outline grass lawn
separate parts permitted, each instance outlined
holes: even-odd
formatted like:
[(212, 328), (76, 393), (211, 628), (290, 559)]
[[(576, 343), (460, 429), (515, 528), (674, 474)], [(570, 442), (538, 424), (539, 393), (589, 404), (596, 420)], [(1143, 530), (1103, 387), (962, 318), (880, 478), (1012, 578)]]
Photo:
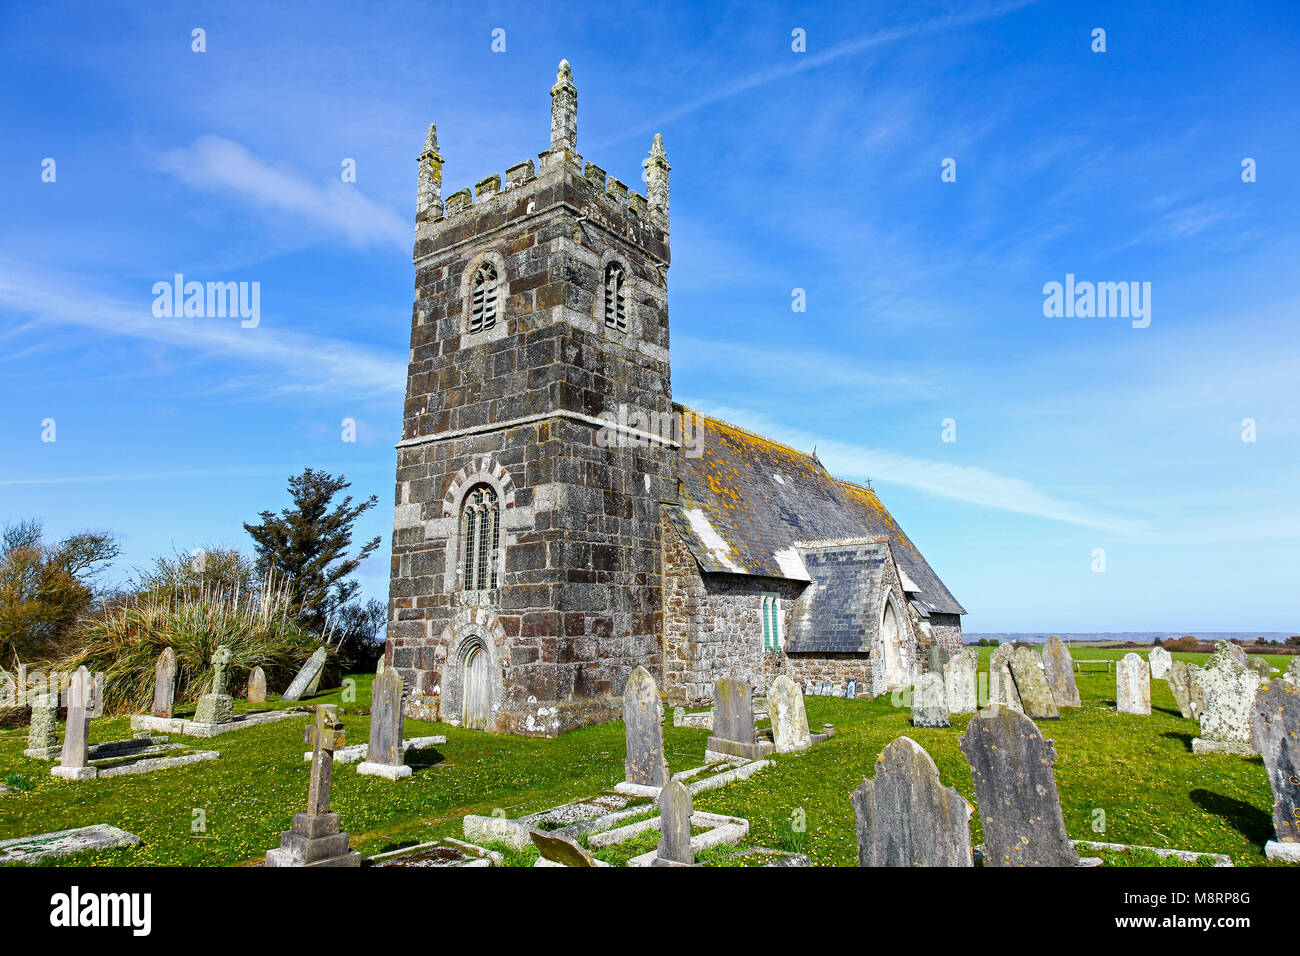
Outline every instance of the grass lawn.
[[(96, 823), (112, 824), (142, 837), (140, 846), (56, 860), (78, 865), (238, 865), (260, 861), (305, 804), (310, 765), (302, 760), (305, 717), (203, 740), (172, 739), (220, 751), (221, 759), (166, 771), (77, 783), (52, 778), (48, 763), (22, 757), (26, 729), (0, 732), (0, 780), (13, 771), (26, 776), (30, 790), (0, 795), (0, 840)], [(1262, 846), (1272, 835), (1270, 790), (1260, 758), (1191, 754), (1197, 723), (1181, 718), (1164, 681), (1153, 681), (1151, 717), (1116, 714), (1113, 674), (1080, 677), (1083, 705), (1039, 726), (1057, 745), (1056, 771), (1068, 831), (1072, 838), (1229, 854), (1237, 865), (1264, 865)], [(553, 740), (496, 736), (408, 720), (406, 736), (447, 734), (448, 743), (409, 758), (417, 766), (413, 777), (395, 783), (356, 774), (352, 766), (336, 768), (333, 805), (363, 856), (443, 836), (461, 836), (461, 816), (503, 809), (513, 817), (598, 793), (622, 779), (624, 750), (622, 722), (579, 730)], [(742, 782), (697, 796), (696, 808), (750, 819), (751, 834), (739, 847), (764, 846), (802, 851), (820, 865), (856, 865), (855, 825), (849, 796), (885, 745), (902, 733), (912, 737), (935, 758), (942, 780), (975, 802), (970, 773), (957, 745), (970, 715), (955, 715), (951, 729), (918, 729), (886, 696), (873, 701), (809, 697), (806, 706), (813, 729), (832, 721), (835, 737), (804, 753), (778, 756), (775, 765)], [(340, 703), (349, 743), (368, 739), (369, 676), (358, 676), (355, 702), (343, 702), (339, 691), (319, 695), (306, 703)], [(664, 731), (672, 771), (701, 764), (707, 731), (669, 726)], [(130, 737), (127, 718), (93, 721), (91, 742)], [(1078, 648), (1078, 657), (1122, 657), (1125, 652)], [(806, 819), (806, 833), (791, 828), (792, 813)], [(972, 821), (973, 844), (982, 841), (977, 814)], [(599, 852), (613, 862), (635, 854)], [(1174, 655), (1204, 664), (1206, 655)], [(992, 649), (981, 649), (984, 667)]]

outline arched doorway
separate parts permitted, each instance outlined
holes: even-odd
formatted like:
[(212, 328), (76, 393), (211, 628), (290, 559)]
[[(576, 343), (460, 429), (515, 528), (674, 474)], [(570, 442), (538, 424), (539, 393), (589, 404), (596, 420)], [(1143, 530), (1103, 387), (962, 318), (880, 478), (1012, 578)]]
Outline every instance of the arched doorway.
[(893, 600), (887, 600), (882, 618), (881, 629), (882, 657), (885, 673), (885, 690), (890, 691), (901, 689), (905, 686), (903, 667), (899, 617)]
[(463, 697), (463, 726), (468, 729), (484, 730), (488, 727), (491, 714), (492, 691), (491, 666), (488, 652), (480, 645), (476, 645), (469, 652), (464, 663)]

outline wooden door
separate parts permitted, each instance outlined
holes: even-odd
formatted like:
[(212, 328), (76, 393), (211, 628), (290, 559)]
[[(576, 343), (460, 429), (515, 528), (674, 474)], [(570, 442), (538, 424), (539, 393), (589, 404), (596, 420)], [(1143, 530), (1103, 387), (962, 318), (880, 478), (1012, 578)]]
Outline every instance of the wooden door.
[(468, 729), (487, 729), (489, 721), (491, 708), (491, 688), (489, 655), (482, 649), (478, 648), (472, 652), (465, 665), (464, 686), (464, 713), (463, 726)]

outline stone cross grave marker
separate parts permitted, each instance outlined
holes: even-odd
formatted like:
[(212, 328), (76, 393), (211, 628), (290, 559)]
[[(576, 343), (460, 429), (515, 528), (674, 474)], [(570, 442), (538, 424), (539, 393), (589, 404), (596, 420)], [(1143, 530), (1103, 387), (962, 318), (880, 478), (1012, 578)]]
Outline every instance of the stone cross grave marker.
[(293, 829), (282, 833), (281, 847), (267, 852), (265, 865), (277, 867), (320, 866), (360, 866), (360, 854), (349, 850), (349, 835), (339, 829), (340, 815), (330, 811), (330, 803), (334, 752), (345, 745), (345, 733), (336, 705), (317, 705), (315, 723), (306, 729), (303, 740), (312, 747), (313, 754), (307, 812), (294, 814)]
[(1150, 675), (1152, 679), (1166, 679), (1172, 663), (1172, 657), (1166, 649), (1160, 646), (1154, 646), (1148, 655), (1148, 662), (1150, 669)]
[(259, 666), (252, 669), (249, 677), (247, 689), (247, 702), (252, 703), (264, 703), (266, 699), (266, 680), (264, 670)]
[(658, 799), (658, 803), (661, 816), (660, 839), (656, 856), (656, 865), (692, 865), (695, 861), (691, 840), (693, 805), (688, 788), (678, 780), (672, 778), (662, 789)]
[(155, 669), (155, 684), (151, 714), (155, 717), (171, 719), (174, 715), (174, 703), (177, 672), (177, 660), (173, 648), (167, 647), (160, 653)]
[(950, 727), (950, 717), (947, 705), (945, 685), (941, 676), (932, 672), (927, 672), (919, 678), (913, 691), (911, 709), (911, 721), (914, 727), (933, 728)]
[(654, 679), (644, 667), (638, 666), (629, 677), (623, 693), (623, 715), (625, 726), (625, 782), (633, 784), (663, 788), (669, 777), (663, 742), (663, 716), (662, 703)]
[(1268, 859), (1300, 862), (1300, 685), (1286, 680), (1274, 680), (1260, 688), (1252, 707), (1253, 746), (1263, 757), (1274, 799), (1273, 814), (1276, 838), (1265, 845), (1265, 854)]
[(943, 681), (949, 713), (975, 713), (978, 709), (976, 677), (977, 679), (977, 656), (963, 651), (951, 657), (943, 671)]
[(1051, 694), (1058, 708), (1066, 706), (1075, 707), (1081, 706), (1081, 698), (1077, 687), (1072, 656), (1066, 644), (1058, 636), (1052, 635), (1046, 643), (1042, 655), (1044, 672)]
[(358, 764), (357, 772), (364, 775), (380, 776), (390, 779), (409, 776), (414, 772), (405, 763), (403, 697), (403, 681), (397, 670), (389, 670), (375, 678), (372, 687), (369, 742), (365, 761)]
[(1066, 833), (1053, 767), (1056, 755), (1052, 742), (1045, 739), (1032, 719), (1009, 708), (994, 703), (971, 719), (959, 746), (970, 764), (985, 838), (984, 866), (1076, 866), (1079, 861)]
[(222, 645), (217, 648), (211, 660), (213, 668), (213, 680), (210, 692), (200, 697), (195, 713), (195, 722), (213, 724), (226, 723), (234, 719), (234, 700), (226, 691), (229, 668), (232, 656), (229, 647)]
[(1148, 663), (1138, 654), (1130, 652), (1123, 657), (1116, 667), (1117, 712), (1121, 713), (1151, 715), (1150, 688), (1150, 679)]
[(922, 866), (973, 867), (969, 828), (971, 806), (955, 789), (941, 785), (937, 767), (928, 753), (909, 737), (901, 736), (892, 741), (877, 758), (875, 780), (867, 779), (851, 794), (856, 817), (859, 865), (870, 867), (901, 867)]
[(776, 753), (789, 753), (807, 749), (812, 743), (803, 697), (797, 685), (787, 676), (781, 674), (773, 682), (769, 690), (768, 698), (775, 749)]
[(1220, 640), (1209, 662), (1197, 673), (1197, 683), (1205, 701), (1200, 712), (1200, 736), (1193, 740), (1193, 753), (1229, 753), (1243, 755), (1253, 755), (1251, 711), (1261, 681), (1259, 675), (1237, 659), (1241, 648)]
[(89, 768), (87, 760), (89, 728), (89, 703), (93, 688), (93, 681), (87, 668), (83, 665), (75, 672), (67, 691), (67, 718), (60, 764), (51, 770), (53, 775), (73, 779), (80, 779), (93, 773), (93, 768)]
[(328, 655), (327, 649), (323, 646), (315, 651), (295, 676), (290, 685), (280, 699), (287, 701), (297, 701), (307, 692), (310, 685), (323, 669)]
[(1012, 676), (1025, 715), (1035, 720), (1046, 719), (1059, 719), (1059, 711), (1048, 682), (1042, 657), (1031, 648), (1022, 646), (1014, 649), (1010, 656), (1009, 663)]

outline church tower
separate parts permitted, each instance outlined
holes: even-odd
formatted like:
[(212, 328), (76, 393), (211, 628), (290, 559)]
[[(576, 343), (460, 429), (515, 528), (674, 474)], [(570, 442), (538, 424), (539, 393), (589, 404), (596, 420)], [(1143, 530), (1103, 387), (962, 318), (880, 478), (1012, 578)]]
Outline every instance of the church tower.
[(553, 89), (550, 146), (539, 158), (514, 165), (442, 200), (442, 158), (432, 125), (420, 157), (414, 260), (416, 283), (402, 439), (398, 445), (387, 655), (407, 683), (408, 714), (496, 732), (548, 735), (619, 716), (625, 681), (638, 664), (662, 678), (662, 586), (660, 502), (676, 500), (677, 456), (671, 397), (666, 283), (669, 264), (669, 168), (657, 134), (645, 166), (645, 198), (577, 153), (577, 94), (568, 62), (562, 60)]

